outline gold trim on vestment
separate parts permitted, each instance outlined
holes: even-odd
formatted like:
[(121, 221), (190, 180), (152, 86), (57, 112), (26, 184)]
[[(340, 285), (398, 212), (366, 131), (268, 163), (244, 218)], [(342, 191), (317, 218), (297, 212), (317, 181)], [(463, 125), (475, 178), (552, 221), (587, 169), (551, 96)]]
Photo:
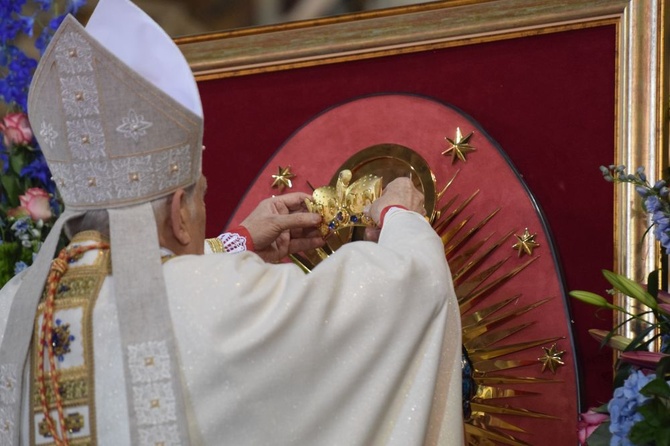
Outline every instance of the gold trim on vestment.
[[(105, 278), (111, 273), (111, 264), (110, 251), (100, 249), (91, 264), (87, 265), (76, 262), (72, 263), (60, 281), (54, 304), (54, 320), (57, 327), (62, 327), (62, 334), (66, 342), (79, 343), (82, 349), (83, 364), (65, 368), (59, 368), (61, 361), (56, 361), (59, 372), (58, 382), (65, 412), (67, 428), (75, 433), (75, 437), (69, 437), (70, 445), (97, 445), (96, 415), (95, 404), (93, 333), (92, 320), (95, 303)], [(30, 445), (51, 445), (56, 443), (44, 437), (38, 440), (37, 435), (42, 432), (50, 435), (45, 427), (40, 403), (39, 386), (37, 379), (40, 322), (45, 309), (44, 296), (38, 307), (35, 319), (31, 354), (30, 409), (33, 419), (30, 423)], [(95, 231), (84, 231), (73, 238), (71, 245), (92, 242), (107, 242), (107, 238)], [(52, 387), (47, 373), (47, 395), (50, 409), (55, 409)], [(63, 311), (81, 309), (81, 321), (72, 320), (72, 313), (65, 315)], [(89, 435), (76, 437), (76, 432), (83, 430), (89, 430)], [(80, 332), (71, 332), (72, 325), (81, 324)], [(64, 357), (73, 353), (64, 349), (59, 353)]]

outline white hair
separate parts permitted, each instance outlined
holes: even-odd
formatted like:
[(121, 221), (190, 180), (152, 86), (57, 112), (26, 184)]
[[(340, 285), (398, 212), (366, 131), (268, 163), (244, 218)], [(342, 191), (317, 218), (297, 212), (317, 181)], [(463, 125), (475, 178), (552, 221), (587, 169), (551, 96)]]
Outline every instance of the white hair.
[[(99, 232), (104, 236), (109, 238), (109, 216), (107, 210), (94, 210), (88, 211), (81, 217), (68, 221), (64, 226), (63, 230), (68, 239), (72, 239), (73, 236), (80, 232), (88, 230), (94, 230)], [(173, 194), (155, 199), (150, 202), (154, 213), (155, 220), (159, 224), (165, 221), (168, 217), (170, 204)], [(194, 194), (195, 188), (195, 184), (184, 189), (188, 207), (192, 212), (195, 205)]]

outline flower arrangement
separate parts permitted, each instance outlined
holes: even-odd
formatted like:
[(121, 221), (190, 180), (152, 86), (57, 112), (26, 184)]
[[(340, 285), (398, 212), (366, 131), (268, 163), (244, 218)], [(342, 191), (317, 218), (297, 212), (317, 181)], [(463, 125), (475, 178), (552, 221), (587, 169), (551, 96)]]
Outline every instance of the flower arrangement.
[[(612, 287), (608, 294), (620, 293), (641, 303), (646, 310), (640, 314), (631, 314), (625, 309), (610, 303), (609, 299), (587, 291), (571, 291), (571, 296), (594, 306), (619, 312), (625, 316), (625, 320), (611, 331), (590, 330), (591, 334), (603, 344), (607, 345), (621, 352), (617, 362), (613, 396), (608, 404), (592, 409), (581, 415), (578, 424), (580, 444), (594, 446), (609, 445), (636, 446), (659, 445), (670, 445), (670, 381), (666, 380), (670, 371), (670, 294), (659, 289), (659, 270), (649, 274), (646, 287), (624, 276), (605, 270), (603, 274)], [(657, 181), (653, 186), (649, 183), (643, 168), (638, 168), (635, 174), (627, 174), (624, 166), (602, 166), (601, 170), (605, 180), (616, 183), (628, 183), (633, 185), (643, 200), (644, 209), (651, 219), (650, 229), (665, 251), (670, 255), (670, 190), (664, 180)], [(634, 320), (642, 328), (633, 340), (616, 334), (616, 329)]]
[(31, 55), (36, 57), (44, 51), (55, 31), (67, 14), (76, 13), (86, 0), (0, 0), (0, 97), (7, 112), (0, 122), (0, 232), (0, 288), (15, 275), (31, 264), (56, 217), (61, 211), (56, 189), (42, 153), (34, 138), (33, 131), (26, 115), (28, 90), (37, 62)]

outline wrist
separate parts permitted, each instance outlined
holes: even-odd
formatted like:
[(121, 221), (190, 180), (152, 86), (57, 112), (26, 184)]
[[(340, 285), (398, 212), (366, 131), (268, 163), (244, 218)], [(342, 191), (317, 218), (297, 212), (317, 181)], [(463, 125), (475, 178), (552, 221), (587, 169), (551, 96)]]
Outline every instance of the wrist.
[(388, 206), (387, 206), (381, 211), (378, 226), (378, 227), (382, 229), (385, 218), (389, 211), (393, 209), (397, 209), (408, 210), (405, 206), (399, 205), (390, 205)]
[(218, 237), (205, 240), (211, 252), (218, 253), (225, 252), (230, 253), (234, 253), (246, 251), (254, 251), (254, 245), (249, 231), (243, 226), (239, 226), (219, 235)]

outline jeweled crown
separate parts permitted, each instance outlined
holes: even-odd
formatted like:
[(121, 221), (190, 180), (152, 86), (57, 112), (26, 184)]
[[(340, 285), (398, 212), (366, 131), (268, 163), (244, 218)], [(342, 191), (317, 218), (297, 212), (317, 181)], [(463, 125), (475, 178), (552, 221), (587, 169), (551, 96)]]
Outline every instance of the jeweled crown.
[(335, 187), (329, 186), (320, 187), (314, 190), (311, 199), (305, 200), (308, 210), (321, 215), (323, 219), (319, 229), (324, 237), (345, 227), (360, 226), (376, 226), (375, 222), (364, 213), (365, 208), (378, 198), (382, 192), (382, 178), (374, 175), (366, 175), (351, 183), (352, 175), (351, 170), (344, 170), (339, 173)]

